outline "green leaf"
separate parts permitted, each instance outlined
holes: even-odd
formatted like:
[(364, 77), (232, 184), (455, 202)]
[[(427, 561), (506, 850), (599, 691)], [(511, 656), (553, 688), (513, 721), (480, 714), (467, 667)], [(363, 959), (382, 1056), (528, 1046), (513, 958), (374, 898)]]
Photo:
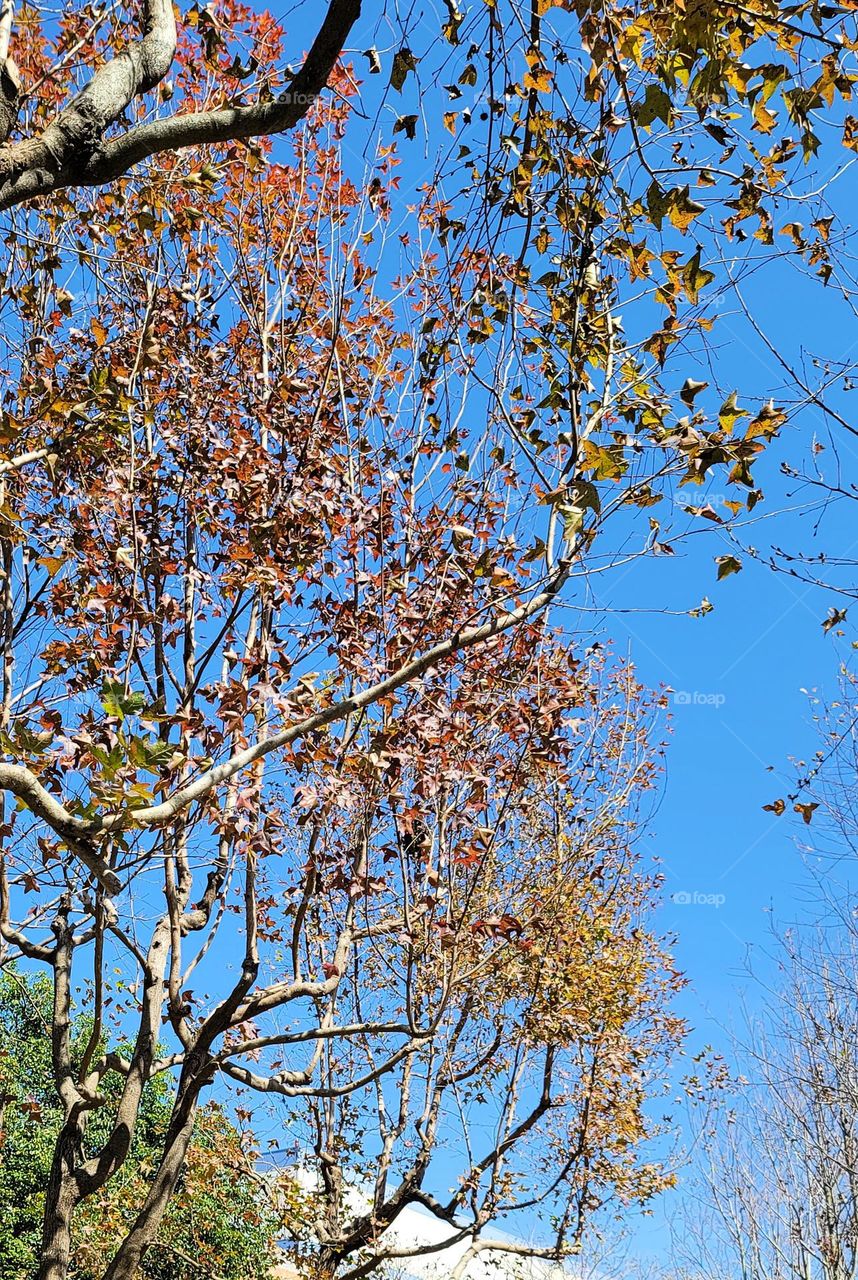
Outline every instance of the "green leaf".
[(130, 691), (126, 694), (123, 684), (117, 681), (107, 681), (102, 685), (101, 698), (101, 704), (106, 714), (123, 722), (127, 715), (133, 715), (142, 710), (146, 704), (146, 698), (143, 693)]
[(646, 192), (646, 206), (649, 219), (657, 230), (661, 230), (664, 216), (669, 207), (669, 198), (657, 180), (653, 179)]
[(660, 119), (664, 124), (669, 124), (671, 113), (671, 101), (668, 95), (660, 85), (650, 84), (647, 88), (643, 101), (636, 104), (633, 110), (636, 121), (643, 128), (648, 129), (656, 119)]

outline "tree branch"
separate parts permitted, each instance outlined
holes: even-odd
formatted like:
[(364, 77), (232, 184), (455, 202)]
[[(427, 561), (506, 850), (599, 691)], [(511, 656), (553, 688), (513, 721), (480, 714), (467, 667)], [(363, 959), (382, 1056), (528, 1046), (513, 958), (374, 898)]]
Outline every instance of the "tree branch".
[(91, 841), (98, 828), (91, 822), (73, 815), (46, 789), (32, 772), (24, 766), (2, 762), (0, 766), (0, 788), (16, 796), (66, 842), (69, 848), (73, 852), (110, 894), (118, 894), (120, 887), (119, 879), (92, 847)]
[(300, 121), (324, 89), (349, 34), (360, 13), (360, 0), (330, 0), (324, 20), (303, 65), (280, 97), (273, 102), (175, 116), (135, 127), (119, 138), (103, 141), (104, 130), (120, 116), (132, 99), (156, 86), (168, 72), (175, 52), (176, 33), (171, 0), (148, 0), (146, 12), (147, 33), (142, 42), (103, 66), (41, 136), (0, 149), (0, 211), (68, 186), (101, 186), (126, 173), (137, 163), (163, 152), (287, 131)]
[(450, 1280), (461, 1280), (469, 1264), (479, 1253), (487, 1251), (499, 1252), (532, 1258), (558, 1260), (558, 1250), (553, 1247), (537, 1247), (526, 1243), (493, 1239), (484, 1240), (476, 1239), (464, 1253), (450, 1274)]
[(447, 658), (464, 649), (489, 641), (543, 611), (554, 598), (568, 578), (572, 562), (571, 557), (558, 560), (557, 569), (545, 589), (526, 603), (475, 627), (460, 629), (383, 680), (359, 693), (334, 703), (327, 707), (234, 755), (231, 759), (207, 772), (157, 805), (136, 809), (129, 814), (105, 816), (91, 831), (116, 829), (130, 819), (134, 825), (144, 827), (153, 826), (170, 819), (183, 808), (208, 794), (212, 789), (259, 759), (307, 734), (353, 715), (436, 667)]

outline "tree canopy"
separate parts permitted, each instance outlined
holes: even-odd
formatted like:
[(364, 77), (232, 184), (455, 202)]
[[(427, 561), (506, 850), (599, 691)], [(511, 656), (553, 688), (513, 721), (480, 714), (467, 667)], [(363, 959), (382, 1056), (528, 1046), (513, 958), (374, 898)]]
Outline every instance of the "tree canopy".
[[(671, 1176), (648, 1153), (664, 1064), (682, 1038), (670, 1001), (680, 979), (648, 916), (659, 883), (638, 856), (638, 822), (658, 781), (658, 695), (641, 689), (630, 666), (590, 643), (589, 616), (601, 576), (712, 528), (728, 539), (763, 499), (758, 463), (794, 412), (754, 387), (724, 389), (717, 361), (718, 316), (760, 264), (791, 265), (836, 288), (845, 269), (826, 175), (853, 146), (854, 18), (850, 5), (708, 4), (446, 4), (442, 21), (344, 0), (296, 9), (287, 30), (269, 13), (226, 0), (177, 15), (171, 5), (0, 9), (0, 204), (7, 255), (0, 276), (0, 634), (2, 956), (46, 969), (52, 984), (50, 1068), (60, 1116), (46, 1188), (38, 1280), (66, 1280), (78, 1224), (119, 1187), (135, 1186), (133, 1209), (97, 1274), (130, 1280), (151, 1262), (182, 1185), (206, 1096), (231, 1088), (248, 1114), (274, 1099), (314, 1172), (313, 1195), (296, 1190), (290, 1229), (308, 1269), (354, 1280), (401, 1256), (383, 1235), (405, 1205), (419, 1204), (474, 1250), (512, 1247), (490, 1230), (520, 1211), (544, 1211), (543, 1239), (528, 1250), (559, 1260), (577, 1250), (598, 1216), (648, 1201)], [(153, 1083), (173, 1075), (177, 1084), (145, 1178), (134, 1175)], [(77, 993), (90, 999), (91, 1033), (80, 1057), (70, 1013)], [(444, 1194), (437, 1155), (446, 1142), (455, 1149), (457, 1185)], [(743, 567), (729, 543), (718, 578)], [(714, 475), (724, 484), (716, 504), (703, 497)]]

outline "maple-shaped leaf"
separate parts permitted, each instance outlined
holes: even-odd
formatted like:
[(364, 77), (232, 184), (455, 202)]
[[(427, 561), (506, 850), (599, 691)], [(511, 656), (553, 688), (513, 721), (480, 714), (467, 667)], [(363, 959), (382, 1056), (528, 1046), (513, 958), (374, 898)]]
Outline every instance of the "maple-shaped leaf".
[(396, 121), (393, 127), (393, 133), (405, 132), (407, 138), (413, 140), (416, 135), (416, 127), (418, 118), (416, 114), (409, 114), (399, 117)]
[(827, 633), (845, 620), (847, 616), (848, 609), (845, 607), (841, 609), (830, 607), (828, 611), (828, 616), (822, 621), (821, 625), (824, 633)]
[(695, 252), (682, 269), (681, 277), (689, 302), (693, 305), (697, 303), (700, 290), (715, 280), (715, 273), (701, 266), (701, 250), (698, 246)]

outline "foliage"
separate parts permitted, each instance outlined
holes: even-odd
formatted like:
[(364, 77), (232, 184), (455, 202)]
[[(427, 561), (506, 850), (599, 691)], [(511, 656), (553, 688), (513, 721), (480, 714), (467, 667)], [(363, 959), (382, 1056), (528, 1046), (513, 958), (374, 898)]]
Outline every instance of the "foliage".
[[(51, 985), (45, 975), (32, 976), (8, 967), (0, 976), (0, 1081), (3, 1103), (0, 1131), (0, 1275), (5, 1280), (24, 1280), (35, 1275), (41, 1237), (45, 1190), (62, 1113), (53, 1085), (50, 1056)], [(200, 1280), (214, 1275), (242, 1280), (269, 1274), (272, 1241), (278, 1224), (262, 1190), (255, 1182), (238, 1134), (214, 1104), (201, 1111), (179, 1191), (141, 1273), (148, 1280)], [(88, 1203), (76, 1223), (71, 1275), (86, 1280), (102, 1274), (113, 1239), (123, 1229), (140, 1198), (169, 1119), (172, 1097), (166, 1078), (155, 1077), (144, 1092), (132, 1156), (111, 1187)], [(75, 1058), (79, 1062), (93, 1026), (85, 1014), (75, 1016), (73, 1034)], [(107, 1122), (98, 1115), (88, 1141), (94, 1144), (104, 1140)], [(102, 1086), (107, 1100), (117, 1093), (117, 1077), (107, 1073)]]
[[(480, 2), (437, 29), (374, 8), (366, 19), (366, 69), (339, 56), (359, 14), (351, 0), (332, 0), (299, 73), (284, 69), (295, 33), (238, 0), (183, 13), (173, 54), (173, 6), (158, 1), (137, 12), (70, 5), (54, 19), (25, 5), (14, 24), (14, 74), (28, 93), (8, 90), (0, 173), (8, 252), (0, 294), (3, 388), (0, 465), (2, 840), (0, 928), (7, 949), (49, 969), (55, 991), (53, 1074), (64, 1112), (52, 1159), (40, 1280), (65, 1280), (71, 1233), (133, 1183), (134, 1216), (102, 1270), (107, 1280), (129, 1280), (159, 1258), (153, 1242), (180, 1197), (198, 1110), (215, 1078), (285, 1109), (313, 1178), (291, 1225), (308, 1267), (355, 1280), (400, 1256), (384, 1233), (407, 1204), (422, 1204), (472, 1249), (507, 1248), (490, 1227), (529, 1207), (543, 1211), (546, 1257), (576, 1252), (598, 1216), (647, 1202), (670, 1176), (648, 1158), (650, 1102), (682, 1031), (669, 1009), (678, 978), (647, 917), (658, 884), (637, 859), (638, 815), (657, 779), (653, 705), (624, 664), (603, 663), (589, 633), (603, 575), (643, 557), (671, 555), (684, 535), (714, 528), (724, 537), (763, 500), (757, 466), (790, 414), (753, 385), (738, 391), (708, 372), (718, 313), (761, 257), (837, 282), (841, 233), (816, 164), (853, 146), (854, 17), (849, 6)], [(180, 1078), (150, 1170), (137, 1162), (146, 1084), (174, 1065)], [(95, 1012), (83, 1071), (64, 1028), (73, 992), (86, 992)], [(126, 1053), (111, 1064), (95, 1048), (108, 1021), (134, 1026)], [(449, 1142), (458, 1160), (455, 1191), (440, 1190), (438, 1153)], [(115, 1072), (117, 1096), (105, 1128), (97, 1093)], [(740, 571), (739, 556), (718, 554), (714, 580)]]

